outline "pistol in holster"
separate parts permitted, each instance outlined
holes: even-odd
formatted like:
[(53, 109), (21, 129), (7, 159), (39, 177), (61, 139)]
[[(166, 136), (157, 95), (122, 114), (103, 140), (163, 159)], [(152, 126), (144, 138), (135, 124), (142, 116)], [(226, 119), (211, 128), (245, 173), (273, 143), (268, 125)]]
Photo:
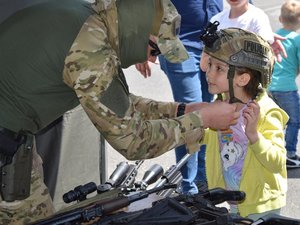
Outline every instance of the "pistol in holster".
[(22, 200), (26, 198), (30, 195), (31, 173), (32, 168), (33, 146), (33, 134), (25, 134), (7, 135), (12, 133), (3, 132), (3, 127), (0, 131), (0, 192), (2, 200), (9, 202), (17, 200)]

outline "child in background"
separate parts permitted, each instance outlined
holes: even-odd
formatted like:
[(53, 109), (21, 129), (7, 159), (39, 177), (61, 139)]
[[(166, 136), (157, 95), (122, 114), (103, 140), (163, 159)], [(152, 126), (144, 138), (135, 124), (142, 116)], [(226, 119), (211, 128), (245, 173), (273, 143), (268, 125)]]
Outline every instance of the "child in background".
[(231, 190), (240, 190), (246, 192), (246, 198), (241, 202), (229, 202), (231, 213), (238, 213), (242, 216), (255, 220), (268, 213), (280, 213), (280, 209), (286, 204), (287, 181), (286, 160), (286, 150), (284, 146), (284, 128), (289, 116), (269, 98), (265, 89), (270, 81), (274, 63), (274, 54), (269, 43), (256, 34), (237, 28), (230, 28), (217, 31), (213, 29), (201, 37), (205, 45), (204, 51), (207, 55), (208, 64), (206, 72), (210, 93), (219, 95), (219, 99), (230, 102), (237, 105), (237, 109), (240, 113), (240, 117), (236, 125), (232, 125), (228, 131), (207, 129), (203, 141), (207, 146), (206, 157), (206, 167), (208, 188), (222, 187)]
[[(285, 57), (287, 56), (284, 50), (281, 43), (282, 37), (274, 35), (268, 17), (262, 9), (256, 7), (247, 0), (226, 0), (230, 7), (225, 9), (211, 18), (210, 22), (213, 23), (217, 21), (219, 24), (218, 29), (222, 29), (234, 27), (243, 29), (255, 33), (259, 35), (269, 42), (276, 53), (276, 58), (281, 62), (281, 54)], [(201, 57), (200, 66), (203, 71), (206, 71), (207, 59), (205, 52), (203, 52)], [(282, 52), (280, 55), (280, 53), (277, 52)]]
[(211, 18), (211, 22), (217, 21), (220, 23), (217, 29), (223, 29), (233, 27), (240, 28), (249, 31), (253, 32), (261, 36), (271, 44), (274, 42), (274, 34), (271, 27), (268, 17), (262, 9), (256, 7), (252, 4), (250, 4), (248, 0), (226, 0), (230, 7), (222, 11)]
[(300, 157), (296, 154), (297, 148), (299, 130), (300, 120), (300, 100), (298, 92), (298, 88), (296, 82), (296, 78), (299, 73), (300, 53), (300, 35), (296, 32), (300, 27), (300, 2), (293, 0), (284, 2), (281, 8), (281, 13), (279, 20), (282, 24), (283, 27), (276, 32), (278, 34), (286, 38), (282, 43), (284, 46), (288, 55), (288, 58), (283, 59), (281, 63), (277, 63), (275, 64), (269, 91), (275, 101), (280, 107), (286, 111), (289, 116), (289, 120), (286, 127), (285, 138), (287, 154), (287, 168), (291, 168), (300, 167)]

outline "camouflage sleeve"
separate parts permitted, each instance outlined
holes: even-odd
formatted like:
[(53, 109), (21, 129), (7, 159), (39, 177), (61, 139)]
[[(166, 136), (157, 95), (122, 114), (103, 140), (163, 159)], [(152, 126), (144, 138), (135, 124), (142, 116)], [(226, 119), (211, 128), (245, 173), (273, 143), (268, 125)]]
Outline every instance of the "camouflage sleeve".
[(133, 104), (136, 110), (140, 112), (144, 115), (144, 118), (146, 118), (150, 120), (155, 119), (169, 118), (173, 118), (176, 117), (177, 109), (177, 104), (179, 103), (171, 102), (160, 102), (138, 96), (136, 96), (132, 94), (130, 94)]
[[(122, 73), (117, 55), (108, 41), (106, 28), (99, 18), (91, 16), (85, 23), (73, 44), (65, 61), (64, 76), (64, 82), (74, 89), (79, 99), (82, 106), (95, 126), (110, 144), (114, 148), (128, 159), (132, 160), (139, 159), (152, 158), (160, 155), (179, 145), (187, 143), (188, 148), (195, 148), (199, 147), (198, 143), (202, 136), (203, 129), (201, 127), (202, 123), (200, 112), (194, 112), (184, 116), (172, 119), (166, 119), (169, 117), (174, 117), (176, 104), (172, 103), (159, 103), (131, 95), (126, 87), (126, 81), (122, 80)], [(111, 88), (115, 82), (116, 89)], [(117, 100), (114, 95), (120, 96)], [(114, 100), (117, 104), (111, 104)], [(124, 101), (118, 102), (120, 98)]]

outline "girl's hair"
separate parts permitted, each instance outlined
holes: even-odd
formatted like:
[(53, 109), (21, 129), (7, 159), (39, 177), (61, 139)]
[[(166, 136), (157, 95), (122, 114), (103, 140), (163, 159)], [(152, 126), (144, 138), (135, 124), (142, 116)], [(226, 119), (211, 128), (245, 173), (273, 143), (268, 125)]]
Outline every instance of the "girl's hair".
[(250, 75), (250, 79), (247, 85), (244, 87), (247, 95), (251, 96), (252, 99), (255, 99), (260, 94), (263, 92), (263, 89), (261, 85), (261, 74), (260, 72), (249, 68), (241, 67), (235, 67), (236, 74), (238, 75), (242, 75), (243, 73), (247, 73)]

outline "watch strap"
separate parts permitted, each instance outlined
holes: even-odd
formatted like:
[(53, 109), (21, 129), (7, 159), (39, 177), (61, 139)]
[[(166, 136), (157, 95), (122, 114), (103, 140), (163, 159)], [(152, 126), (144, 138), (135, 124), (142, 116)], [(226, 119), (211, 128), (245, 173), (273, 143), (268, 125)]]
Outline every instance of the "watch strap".
[(186, 104), (185, 103), (181, 103), (178, 105), (177, 112), (177, 117), (184, 115), (185, 113)]

